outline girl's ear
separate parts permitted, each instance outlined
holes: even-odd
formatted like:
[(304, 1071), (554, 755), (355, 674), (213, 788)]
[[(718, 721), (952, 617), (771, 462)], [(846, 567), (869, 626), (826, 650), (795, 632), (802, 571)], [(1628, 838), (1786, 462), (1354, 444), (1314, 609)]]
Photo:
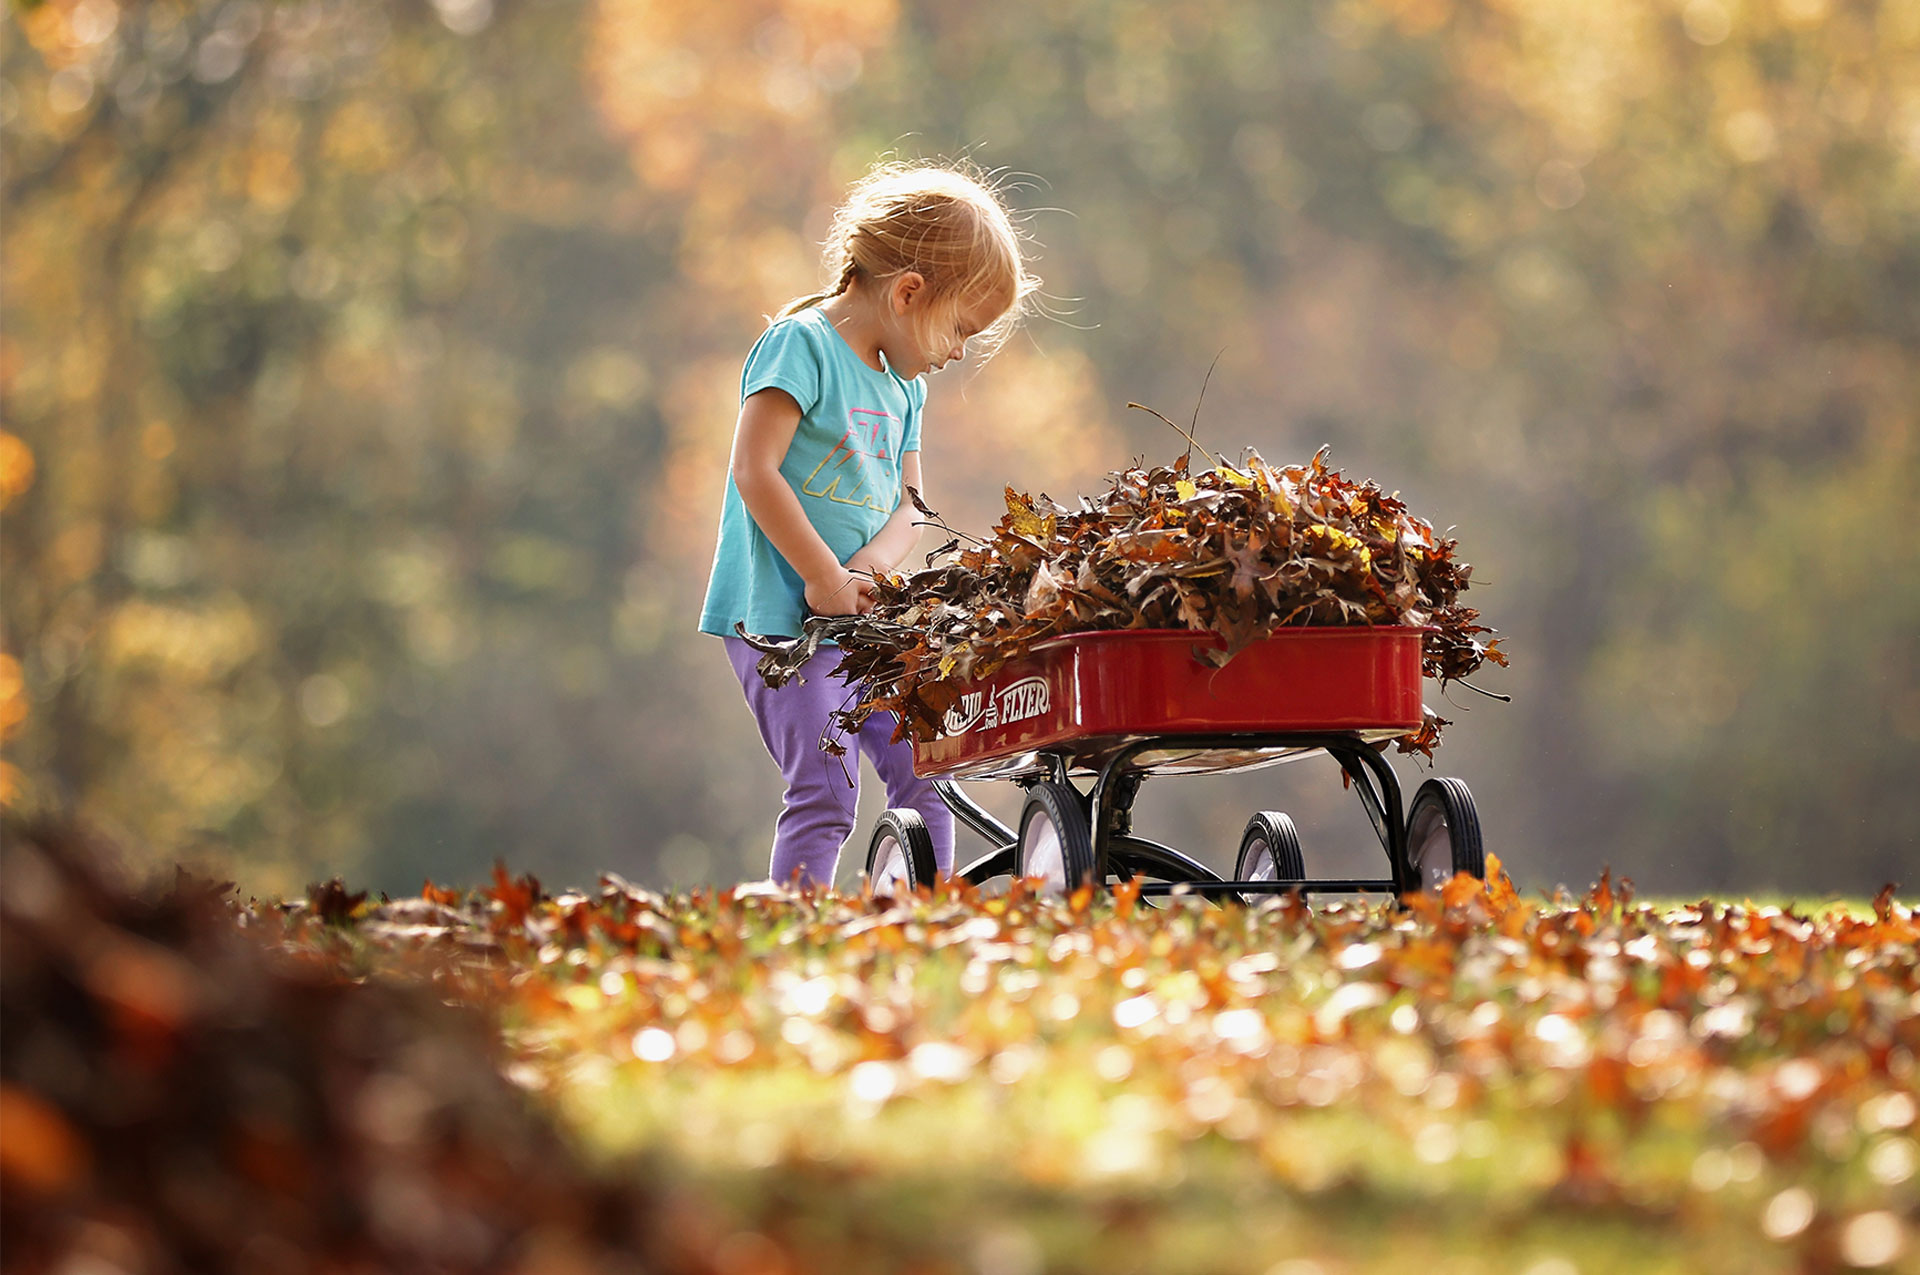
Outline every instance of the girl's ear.
[(889, 291), (889, 298), (892, 308), (896, 314), (903, 314), (917, 297), (924, 303), (924, 290), (927, 282), (918, 271), (906, 270), (895, 276)]

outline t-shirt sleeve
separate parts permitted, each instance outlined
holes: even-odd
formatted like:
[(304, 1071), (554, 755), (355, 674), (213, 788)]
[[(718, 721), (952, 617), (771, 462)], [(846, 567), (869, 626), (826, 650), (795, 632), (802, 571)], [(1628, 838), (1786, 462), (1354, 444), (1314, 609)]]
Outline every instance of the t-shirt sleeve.
[(921, 421), (927, 390), (924, 378), (916, 378), (907, 384), (908, 408), (901, 446), (902, 453), (921, 450)]
[(802, 324), (780, 320), (766, 330), (749, 352), (742, 378), (741, 401), (762, 389), (777, 388), (792, 396), (803, 414), (811, 410), (820, 398), (820, 359)]

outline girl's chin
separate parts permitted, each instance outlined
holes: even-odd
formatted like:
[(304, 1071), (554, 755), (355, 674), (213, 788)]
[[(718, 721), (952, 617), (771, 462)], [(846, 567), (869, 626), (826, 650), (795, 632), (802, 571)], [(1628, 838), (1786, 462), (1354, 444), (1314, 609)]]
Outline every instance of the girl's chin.
[(908, 380), (939, 370), (935, 361), (924, 356), (895, 358), (890, 354), (886, 354), (886, 362), (889, 369)]
[(934, 370), (931, 364), (924, 359), (910, 360), (903, 358), (897, 359), (883, 348), (881, 352), (887, 369), (905, 379), (911, 380), (918, 376)]

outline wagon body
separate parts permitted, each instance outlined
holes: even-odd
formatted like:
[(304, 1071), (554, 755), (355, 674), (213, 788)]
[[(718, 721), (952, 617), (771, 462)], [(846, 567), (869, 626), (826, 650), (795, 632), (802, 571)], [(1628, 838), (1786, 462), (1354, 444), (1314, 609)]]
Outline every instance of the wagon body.
[(1406, 627), (1323, 627), (1286, 630), (1249, 645), (1219, 668), (1198, 658), (1200, 649), (1225, 649), (1217, 635), (1180, 630), (1103, 631), (1075, 634), (1038, 643), (990, 677), (966, 685), (937, 738), (914, 744), (915, 770), (922, 778), (1020, 778), (1044, 773), (1047, 754), (1066, 754), (1075, 770), (1096, 770), (1120, 748), (1150, 737), (1168, 744), (1136, 756), (1132, 767), (1141, 773), (1214, 772), (1251, 768), (1297, 757), (1314, 750), (1286, 746), (1209, 748), (1181, 747), (1183, 737), (1342, 732), (1369, 743), (1417, 730), (1421, 720), (1421, 629)]
[[(1145, 876), (1147, 894), (1187, 891), (1248, 897), (1290, 891), (1404, 893), (1437, 887), (1457, 872), (1484, 873), (1477, 813), (1465, 785), (1456, 779), (1430, 778), (1407, 807), (1382, 746), (1422, 725), (1421, 627), (1329, 627), (1285, 629), (1245, 647), (1219, 667), (1200, 654), (1225, 647), (1217, 635), (1181, 630), (1134, 630), (1079, 633), (1036, 643), (991, 675), (964, 683), (936, 738), (913, 743), (916, 774), (932, 782), (953, 813), (994, 848), (957, 873), (975, 883), (1006, 874), (1039, 879), (1059, 888)], [(1181, 851), (1133, 834), (1133, 797), (1147, 774), (1245, 771), (1321, 753), (1334, 757), (1369, 817), (1388, 861), (1389, 876), (1374, 878), (1308, 878), (1295, 825), (1281, 810), (1258, 810), (1245, 828), (1233, 877), (1223, 877)], [(936, 874), (932, 841), (919, 815), (910, 810), (888, 810), (868, 849), (868, 876), (882, 885), (930, 883)], [(964, 793), (958, 780), (1012, 779), (1028, 791), (1019, 827), (1007, 827)]]

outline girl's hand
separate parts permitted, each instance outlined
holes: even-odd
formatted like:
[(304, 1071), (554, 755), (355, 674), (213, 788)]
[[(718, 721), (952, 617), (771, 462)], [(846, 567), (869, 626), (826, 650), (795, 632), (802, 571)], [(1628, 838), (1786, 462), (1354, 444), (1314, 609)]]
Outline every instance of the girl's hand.
[(806, 604), (814, 614), (828, 616), (842, 616), (863, 614), (870, 610), (872, 605), (870, 579), (856, 574), (843, 566), (834, 573), (806, 583), (804, 593)]
[(864, 549), (849, 558), (845, 564), (846, 569), (862, 579), (862, 583), (871, 588), (871, 580), (879, 576), (890, 574), (895, 570), (895, 566), (882, 560), (879, 556), (870, 554)]

